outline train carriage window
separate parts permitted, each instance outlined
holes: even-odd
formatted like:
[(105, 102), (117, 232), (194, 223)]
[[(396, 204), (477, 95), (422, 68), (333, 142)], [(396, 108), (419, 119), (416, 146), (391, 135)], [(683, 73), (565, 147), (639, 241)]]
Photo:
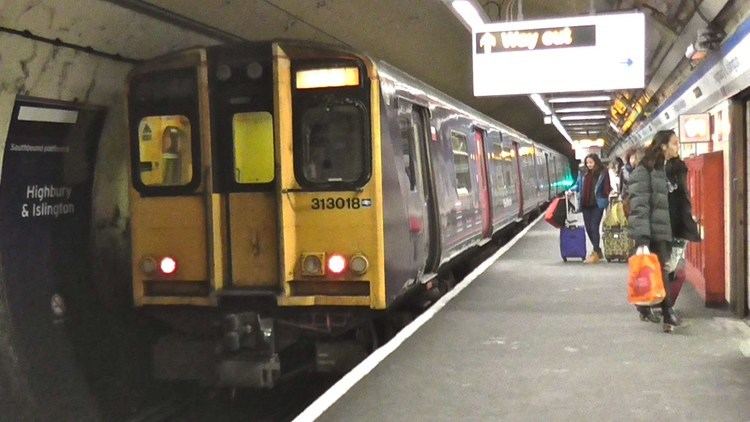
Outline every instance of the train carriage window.
[(234, 176), (237, 183), (251, 184), (268, 183), (272, 182), (274, 178), (274, 154), (273, 131), (273, 119), (271, 114), (267, 112), (246, 112), (234, 114), (232, 120), (234, 169)]
[(191, 138), (191, 127), (189, 119), (182, 115), (167, 115), (163, 116), (147, 116), (140, 120), (138, 132), (139, 136), (139, 173), (141, 181), (145, 186), (184, 186), (191, 182), (193, 177), (192, 147)]
[(399, 140), (400, 158), (409, 181), (410, 191), (422, 190), (422, 185), (419, 157), (417, 153), (417, 148), (425, 142), (424, 134), (425, 128), (419, 110), (410, 103), (406, 101), (399, 101), (399, 119), (398, 117), (400, 135)]
[(416, 186), (414, 155), (414, 138), (413, 123), (410, 115), (402, 115), (399, 116), (400, 143), (400, 157), (410, 184), (410, 190), (414, 191)]
[(365, 170), (364, 162), (365, 114), (363, 109), (352, 104), (321, 104), (304, 110), (301, 119), (301, 167), (304, 178), (309, 182), (325, 184), (335, 182), (354, 183), (361, 179)]
[(454, 167), (456, 174), (456, 185), (457, 193), (467, 194), (471, 192), (472, 188), (471, 182), (469, 157), (468, 150), (468, 143), (465, 135), (455, 132), (451, 132), (451, 141), (453, 152)]

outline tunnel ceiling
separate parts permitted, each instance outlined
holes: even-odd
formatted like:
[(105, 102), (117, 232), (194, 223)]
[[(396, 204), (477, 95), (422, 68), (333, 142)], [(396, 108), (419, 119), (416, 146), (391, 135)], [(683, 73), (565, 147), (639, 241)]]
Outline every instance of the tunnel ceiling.
[[(282, 38), (306, 39), (347, 45), (385, 60), (456, 98), (503, 122), (536, 140), (563, 152), (573, 154), (569, 144), (552, 125), (543, 125), (541, 113), (527, 96), (489, 97), (474, 97), (472, 91), (471, 37), (469, 32), (451, 11), (449, 3), (442, 0), (152, 0), (145, 2), (134, 0), (123, 1), (109, 0), (130, 7), (144, 3), (161, 9), (176, 18), (182, 17), (247, 40)], [(580, 15), (590, 13), (592, 5), (596, 13), (640, 9), (648, 14), (646, 56), (652, 63), (647, 68), (647, 84), (654, 63), (659, 61), (659, 52), (673, 42), (682, 25), (692, 14), (685, 11), (688, 0), (558, 0), (520, 0), (523, 19)], [(491, 21), (519, 18), (518, 0), (479, 0)], [(635, 100), (640, 94), (632, 91), (627, 96)]]

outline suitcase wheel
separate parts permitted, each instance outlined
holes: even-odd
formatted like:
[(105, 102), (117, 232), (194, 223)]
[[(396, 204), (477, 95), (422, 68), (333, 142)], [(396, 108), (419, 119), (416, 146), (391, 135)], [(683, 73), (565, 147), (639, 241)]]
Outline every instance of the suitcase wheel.
[(562, 258), (564, 262), (567, 262), (567, 258), (565, 257)]

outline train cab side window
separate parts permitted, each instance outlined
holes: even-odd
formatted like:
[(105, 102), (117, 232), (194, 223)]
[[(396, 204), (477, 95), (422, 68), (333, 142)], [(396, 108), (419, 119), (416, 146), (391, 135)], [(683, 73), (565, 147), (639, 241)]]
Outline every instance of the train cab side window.
[(416, 183), (414, 156), (414, 138), (413, 123), (411, 119), (411, 114), (407, 115), (401, 114), (398, 119), (399, 123), (400, 137), (400, 158), (404, 167), (405, 172), (409, 180), (410, 190), (414, 191), (416, 187)]
[(274, 163), (273, 120), (271, 113), (265, 112), (245, 112), (234, 114), (232, 120), (234, 169), (234, 178), (237, 183), (250, 184), (269, 183), (273, 181), (275, 172)]
[(425, 142), (425, 129), (423, 120), (418, 108), (405, 101), (399, 101), (399, 119), (398, 117), (400, 136), (400, 158), (409, 181), (410, 191), (422, 190), (421, 173), (421, 165), (417, 148)]
[(184, 115), (166, 115), (164, 116), (147, 116), (140, 120), (138, 132), (139, 136), (139, 173), (141, 181), (145, 186), (184, 186), (191, 182), (193, 175), (191, 132), (190, 120)]
[(451, 141), (453, 153), (453, 158), (456, 175), (456, 189), (458, 194), (466, 194), (470, 193), (472, 189), (470, 171), (468, 148), (468, 143), (465, 135), (455, 132), (451, 132)]

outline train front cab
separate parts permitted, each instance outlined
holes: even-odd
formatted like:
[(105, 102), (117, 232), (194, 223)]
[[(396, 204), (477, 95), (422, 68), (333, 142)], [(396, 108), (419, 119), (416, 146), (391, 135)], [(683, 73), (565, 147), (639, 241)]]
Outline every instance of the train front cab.
[[(331, 335), (355, 325), (358, 313), (386, 308), (384, 273), (381, 172), (379, 137), (379, 95), (373, 67), (354, 55), (303, 46), (262, 43), (191, 50), (138, 66), (129, 80), (129, 119), (131, 130), (131, 211), (133, 292), (135, 306), (191, 335), (212, 322), (225, 320), (223, 335), (214, 341), (234, 357), (247, 349), (263, 349), (275, 359), (280, 319), (315, 331), (326, 330)], [(244, 367), (236, 360), (218, 368), (220, 381), (235, 385), (269, 386), (278, 375), (239, 376), (235, 373), (254, 373), (258, 366)], [(182, 345), (164, 346), (169, 363)], [(203, 376), (170, 372), (164, 378), (198, 378)], [(278, 370), (278, 362), (272, 359), (259, 370)], [(333, 307), (344, 315), (343, 319), (330, 318)], [(212, 338), (214, 333), (203, 331), (204, 338)]]

